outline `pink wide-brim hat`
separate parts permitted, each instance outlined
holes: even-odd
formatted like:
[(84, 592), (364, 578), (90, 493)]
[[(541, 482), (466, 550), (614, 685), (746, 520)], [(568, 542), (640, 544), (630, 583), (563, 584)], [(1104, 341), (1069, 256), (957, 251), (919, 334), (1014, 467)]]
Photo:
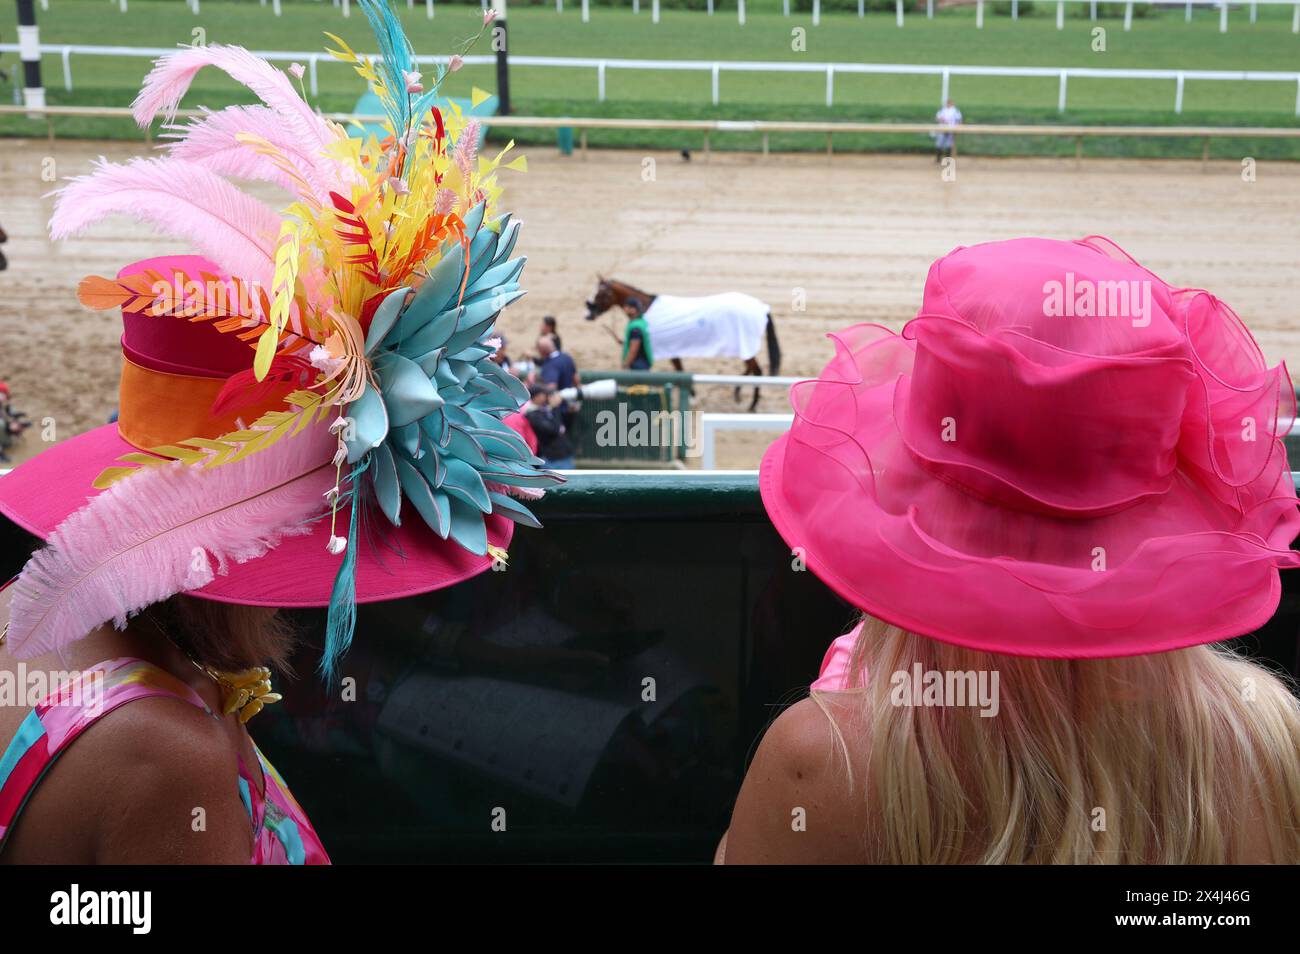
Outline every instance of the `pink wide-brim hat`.
[[(123, 433), (151, 432), (144, 418), (167, 422), (166, 408), (140, 406), (139, 375), (149, 375), (148, 383), (183, 387), (186, 379), (207, 379), (216, 383), (251, 366), (251, 348), (231, 335), (217, 335), (201, 324), (180, 320), (162, 320), (141, 314), (123, 314), (124, 383), (118, 421), (55, 444), (0, 479), (0, 513), (39, 538), (47, 539), (58, 525), (100, 493), (92, 485), (98, 475), (124, 455), (148, 448), (123, 438)], [(437, 590), (476, 576), (493, 565), (491, 556), (476, 556), (453, 542), (440, 539), (418, 518), (392, 528), (385, 519), (372, 535), (363, 530), (357, 553), (356, 602), (361, 603), (400, 598)], [(190, 595), (227, 603), (288, 608), (326, 607), (329, 603), (340, 558), (326, 552), (330, 521), (324, 519), (300, 535), (287, 535), (265, 555), (244, 563), (232, 563), (224, 573)], [(218, 271), (217, 267), (195, 256), (171, 256), (134, 263), (119, 274), (124, 277), (150, 268), (166, 274), (177, 268), (189, 275)], [(504, 548), (510, 544), (514, 523), (497, 515), (485, 517), (488, 543)], [(345, 533), (350, 520), (350, 504), (339, 509), (337, 524)], [(127, 375), (136, 375), (130, 394), (126, 385)], [(172, 434), (167, 442), (194, 435)]]
[(1060, 658), (1115, 657), (1171, 650), (1243, 635), (1267, 622), (1281, 599), (1279, 569), (1300, 565), (1291, 544), (1300, 531), (1300, 514), (1282, 440), (1295, 416), (1295, 395), (1284, 365), (1268, 368), (1257, 345), (1236, 314), (1207, 291), (1170, 287), (1104, 238), (1072, 242), (1028, 238), (957, 249), (930, 267), (921, 310), (899, 333), (863, 323), (833, 336), (837, 353), (818, 378), (792, 387), (795, 422), (762, 459), (760, 486), (766, 508), (781, 537), (843, 598), (883, 621), (947, 642), (993, 653)]

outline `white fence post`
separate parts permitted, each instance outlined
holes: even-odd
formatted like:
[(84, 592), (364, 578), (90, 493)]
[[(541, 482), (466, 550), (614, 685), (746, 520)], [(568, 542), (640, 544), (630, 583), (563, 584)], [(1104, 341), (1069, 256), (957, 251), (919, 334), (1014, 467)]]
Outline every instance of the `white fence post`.
[(865, 0), (858, 0), (858, 14), (860, 18), (865, 17)]
[(790, 16), (790, 0), (783, 0), (783, 16), (788, 17)]
[(1068, 73), (1061, 71), (1059, 79), (1058, 102), (1058, 112), (1062, 113), (1066, 110)]
[(597, 70), (598, 78), (598, 102), (604, 102), (606, 98), (606, 64), (603, 60), (599, 62)]
[[(318, 92), (318, 87), (317, 66), (319, 55), (312, 53), (309, 59), (309, 90), (314, 97)], [(344, 4), (348, 1), (344, 0)]]
[(820, 0), (812, 0), (812, 26), (819, 26), (820, 16)]
[(941, 98), (940, 103), (941, 107), (945, 106), (949, 98), (950, 82), (950, 74), (948, 69), (944, 69), (942, 74)]
[(1125, 32), (1131, 31), (1134, 6), (1132, 0), (1126, 3), (1125, 9), (1124, 28)]
[(712, 67), (712, 104), (715, 106), (719, 105), (720, 97), (719, 85), (720, 69), (719, 63), (715, 62)]
[(904, 25), (904, 15), (903, 0), (896, 0), (896, 24), (901, 29)]
[(652, 0), (652, 23), (657, 24), (660, 20), (660, 7), (659, 0)]
[[(435, 9), (434, 0), (426, 0), (426, 15), (427, 19), (433, 19), (435, 15)], [(278, 6), (279, 0), (276, 0)]]
[(1228, 5), (1227, 0), (1221, 0), (1220, 5), (1220, 33), (1227, 33), (1228, 21)]
[(934, 13), (934, 0), (926, 0), (927, 12), (927, 19), (933, 19)]
[(1193, 6), (1191, 0), (1188, 0), (1185, 6), (1185, 22), (1191, 22), (1192, 18), (1192, 12)]
[(282, 11), (281, 4), (280, 0), (273, 0), (272, 7), (274, 16), (279, 17), (282, 15)]
[(707, 12), (710, 17), (714, 14), (714, 4), (713, 0), (708, 0), (707, 7)]
[(1090, 18), (1092, 21), (1096, 21), (1098, 17), (1097, 0), (1090, 0)]
[(563, 11), (563, 0), (556, 0), (556, 12), (562, 15)]
[(1056, 15), (1056, 28), (1059, 30), (1063, 30), (1064, 26), (1064, 0), (1058, 0)]
[(1250, 2), (1250, 23), (1255, 24), (1257, 20), (1257, 2)]
[(1018, 20), (1018, 0), (1011, 0), (1011, 16), (1012, 20)]
[(738, 21), (741, 26), (745, 25), (745, 0), (739, 0), (738, 5)]
[(758, 414), (708, 412), (698, 415), (698, 430), (695, 435), (700, 447), (701, 469), (705, 471), (715, 470), (717, 465), (716, 448), (717, 435), (722, 431), (743, 430), (788, 430), (793, 422), (793, 414), (762, 413)]
[(350, 17), (350, 0), (342, 0), (341, 6), (342, 10), (342, 15), (346, 18)]
[(1300, 33), (1300, 3), (1297, 3), (1293, 13), (1292, 26), (1292, 33)]
[(1175, 113), (1180, 115), (1182, 111), (1185, 83), (1185, 75), (1180, 71), (1177, 76), (1176, 81)]
[(589, 22), (590, 18), (589, 0), (582, 0), (582, 13), (581, 18), (583, 23)]
[(830, 108), (833, 104), (833, 89), (834, 67), (828, 64), (826, 72), (826, 106)]
[(977, 29), (982, 29), (984, 18), (984, 0), (977, 0), (976, 23)]
[(71, 47), (65, 47), (62, 52), (62, 60), (65, 84), (65, 90), (70, 93), (73, 89), (70, 63)]

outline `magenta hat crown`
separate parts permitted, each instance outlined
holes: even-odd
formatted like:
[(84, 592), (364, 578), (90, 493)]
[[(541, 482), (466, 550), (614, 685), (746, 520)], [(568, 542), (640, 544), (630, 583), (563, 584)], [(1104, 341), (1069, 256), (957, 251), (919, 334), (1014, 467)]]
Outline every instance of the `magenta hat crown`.
[(769, 513), (787, 542), (804, 550), (809, 566), (850, 602), (889, 622), (950, 642), (994, 652), (1051, 657), (1117, 656), (1166, 650), (1240, 635), (1264, 623), (1279, 602), (1278, 569), (1300, 563), (1289, 545), (1300, 530), (1300, 517), (1281, 439), (1294, 417), (1294, 393), (1284, 366), (1269, 368), (1236, 313), (1205, 291), (1169, 286), (1103, 238), (1076, 242), (1022, 239), (958, 249), (931, 266), (919, 314), (900, 333), (862, 324), (835, 335), (836, 354), (819, 378), (794, 387), (795, 424), (764, 457), (760, 484)]

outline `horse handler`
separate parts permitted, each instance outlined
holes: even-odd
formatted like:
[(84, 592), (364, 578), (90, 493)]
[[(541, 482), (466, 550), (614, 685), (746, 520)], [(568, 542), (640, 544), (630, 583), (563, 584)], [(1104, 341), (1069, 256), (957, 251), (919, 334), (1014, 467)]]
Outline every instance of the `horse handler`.
[(622, 357), (622, 367), (627, 370), (650, 370), (654, 361), (649, 328), (644, 316), (644, 307), (640, 299), (634, 297), (628, 299), (621, 308), (628, 317), (624, 338)]

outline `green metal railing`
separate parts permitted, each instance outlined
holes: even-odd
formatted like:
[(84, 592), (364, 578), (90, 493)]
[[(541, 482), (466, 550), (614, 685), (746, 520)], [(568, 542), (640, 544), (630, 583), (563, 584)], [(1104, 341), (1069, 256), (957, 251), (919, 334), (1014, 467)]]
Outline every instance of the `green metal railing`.
[(692, 374), (667, 372), (583, 370), (583, 378), (587, 383), (611, 378), (619, 384), (617, 397), (606, 400), (583, 399), (574, 427), (575, 456), (580, 467), (672, 467), (685, 458), (690, 424)]

